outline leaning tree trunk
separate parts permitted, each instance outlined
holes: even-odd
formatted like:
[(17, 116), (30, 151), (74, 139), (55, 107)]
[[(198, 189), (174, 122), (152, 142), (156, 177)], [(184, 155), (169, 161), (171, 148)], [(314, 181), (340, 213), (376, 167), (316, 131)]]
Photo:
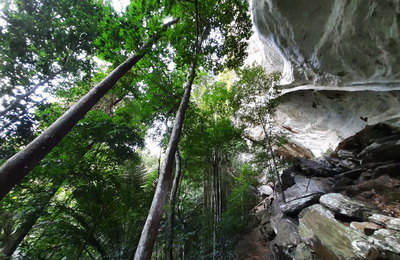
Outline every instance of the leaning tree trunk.
[(167, 245), (167, 252), (166, 259), (169, 260), (173, 260), (173, 251), (174, 231), (175, 209), (177, 197), (177, 194), (182, 174), (181, 163), (181, 156), (179, 150), (177, 150), (175, 156), (175, 166), (176, 164), (175, 174), (171, 190), (169, 202), (171, 207), (168, 218), (170, 232)]
[(33, 229), (32, 228), (36, 223), (39, 218), (43, 213), (46, 209), (49, 203), (54, 196), (61, 185), (62, 184), (57, 184), (52, 186), (44, 198), (40, 206), (36, 207), (25, 216), (24, 220), (21, 224), (16, 231), (15, 231), (8, 237), (6, 242), (1, 249), (1, 254), (5, 256), (4, 260), (5, 259), (9, 259), (29, 232)]
[[(33, 207), (33, 210), (29, 211), (23, 218), (22, 222), (14, 232), (9, 236), (4, 244), (0, 250), (0, 255), (6, 256), (6, 259), (10, 258), (15, 251), (37, 222), (40, 217), (44, 214), (50, 204), (50, 202), (59, 189), (61, 188), (65, 178), (57, 178), (52, 180), (52, 185), (43, 197), (40, 197), (40, 202), (38, 206)], [(80, 156), (82, 157), (93, 147), (94, 143), (93, 141), (86, 146), (86, 148)], [(4, 260), (1, 257), (0, 257), (0, 260)]]
[(165, 159), (159, 177), (157, 186), (148, 216), (144, 226), (134, 258), (136, 260), (149, 260), (151, 257), (158, 231), (164, 208), (166, 201), (174, 163), (174, 158), (180, 138), (186, 111), (187, 110), (192, 86), (196, 73), (196, 62), (194, 61), (191, 65), (189, 75), (185, 86), (185, 90), (178, 110), (175, 119), (168, 146), (166, 152)]
[(48, 128), (40, 135), (23, 149), (8, 160), (0, 167), (0, 200), (34, 168), (61, 140), (75, 125), (79, 120), (83, 118), (90, 109), (115, 85), (117, 81), (133, 67), (139, 60), (143, 58), (154, 42), (158, 40), (166, 29), (179, 21), (177, 19), (163, 25), (160, 32), (155, 35), (145, 44), (141, 47), (137, 54), (129, 58), (115, 69), (104, 79), (96, 86), (92, 89)]

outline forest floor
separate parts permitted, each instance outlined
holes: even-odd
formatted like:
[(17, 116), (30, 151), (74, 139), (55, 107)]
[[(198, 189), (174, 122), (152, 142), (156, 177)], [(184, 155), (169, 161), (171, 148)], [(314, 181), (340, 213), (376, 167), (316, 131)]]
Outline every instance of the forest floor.
[(237, 244), (236, 250), (238, 257), (236, 260), (266, 260), (273, 259), (272, 253), (269, 248), (265, 243), (265, 238), (260, 231), (260, 227), (256, 227), (249, 233), (245, 235), (241, 241)]

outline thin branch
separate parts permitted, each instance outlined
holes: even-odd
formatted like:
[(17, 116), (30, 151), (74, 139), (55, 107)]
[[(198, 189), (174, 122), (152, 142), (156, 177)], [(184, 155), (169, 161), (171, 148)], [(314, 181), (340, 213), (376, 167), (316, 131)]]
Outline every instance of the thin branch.
[(47, 83), (51, 80), (62, 71), (58, 71), (53, 74), (49, 76), (44, 80), (33, 86), (31, 90), (22, 95), (17, 95), (15, 100), (3, 110), (1, 111), (0, 112), (0, 117), (3, 117), (5, 114), (13, 109), (15, 109), (20, 103), (20, 102), (36, 92), (37, 89)]

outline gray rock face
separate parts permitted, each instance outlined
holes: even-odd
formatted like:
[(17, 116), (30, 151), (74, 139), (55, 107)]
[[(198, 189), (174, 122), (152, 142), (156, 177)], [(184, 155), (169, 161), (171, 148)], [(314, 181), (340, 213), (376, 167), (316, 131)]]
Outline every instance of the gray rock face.
[(388, 140), (390, 141), (375, 142), (363, 150), (359, 155), (360, 158), (363, 158), (363, 162), (377, 161), (398, 160), (400, 153), (400, 140)]
[(295, 185), (291, 186), (291, 187), (284, 191), (286, 197), (288, 201), (295, 199), (298, 199), (310, 194), (317, 193), (326, 193), (329, 189), (331, 185), (330, 181), (325, 178), (308, 178), (304, 176), (300, 175), (296, 175), (294, 179), (295, 181)]
[(248, 41), (249, 44), (247, 52), (248, 52), (248, 57), (245, 62), (245, 65), (250, 66), (254, 63), (263, 66), (266, 70), (267, 73), (270, 73), (278, 71), (283, 71), (284, 62), (280, 54), (275, 51), (274, 47), (270, 43), (266, 42), (261, 42), (257, 34), (254, 34)]
[[(368, 237), (368, 240), (373, 244), (385, 250), (386, 251), (392, 252), (398, 254), (400, 254), (400, 233), (390, 230), (384, 229), (380, 229), (375, 232), (372, 236)], [(397, 259), (400, 259), (400, 256), (398, 256)]]
[(361, 220), (366, 219), (367, 217), (379, 212), (378, 210), (374, 208), (370, 205), (346, 197), (341, 194), (337, 193), (331, 193), (323, 195), (320, 199), (320, 203), (324, 206), (336, 212), (348, 217)]
[(373, 0), (351, 1), (329, 0), (324, 1), (312, 0), (291, 1), (287, 0), (274, 1), (270, 0), (253, 0), (252, 5), (253, 20), (261, 40), (274, 48), (277, 53), (281, 55), (284, 65), (284, 82), (291, 86), (302, 85), (320, 85), (381, 87), (394, 88), (399, 86), (400, 75), (396, 72), (400, 71), (400, 54), (397, 49), (400, 44), (399, 23), (400, 2), (392, 0), (388, 1)]
[(280, 208), (282, 212), (283, 213), (287, 215), (295, 215), (299, 213), (302, 209), (318, 202), (319, 199), (322, 194), (320, 193), (312, 193), (307, 196), (289, 201), (285, 204), (281, 205)]
[(329, 177), (333, 175), (329, 168), (324, 165), (321, 163), (308, 159), (301, 158), (294, 161), (293, 164), (294, 169), (300, 172), (304, 175), (310, 177)]
[(285, 190), (290, 187), (294, 185), (295, 183), (294, 179), (295, 177), (298, 173), (291, 169), (285, 169), (282, 173), (281, 175), (282, 189)]
[(381, 122), (386, 122), (400, 127), (400, 92), (374, 92), (360, 91), (356, 92), (322, 91), (299, 91), (288, 93), (281, 97), (282, 103), (277, 107), (276, 124), (283, 127), (276, 131), (281, 131), (288, 136), (289, 141), (303, 146), (309, 149), (315, 156), (319, 156), (324, 153), (329, 149), (335, 149), (338, 143), (360, 131), (367, 125), (372, 125)]
[(364, 234), (369, 235), (373, 234), (375, 231), (381, 228), (382, 228), (382, 226), (374, 223), (372, 222), (351, 222), (350, 225), (350, 227), (354, 228), (354, 229), (362, 231)]
[(258, 188), (259, 193), (263, 196), (268, 196), (272, 195), (274, 191), (270, 186), (266, 185), (263, 185)]
[(271, 242), (271, 246), (274, 251), (275, 259), (280, 259), (290, 257), (294, 254), (297, 246), (301, 241), (300, 237), (298, 233), (298, 224), (290, 218), (276, 218), (275, 221), (271, 221), (272, 226), (274, 230), (277, 235)]
[(318, 257), (312, 249), (305, 244), (304, 243), (300, 243), (296, 248), (295, 255), (294, 259), (299, 260), (319, 260), (322, 259)]
[[(400, 233), (393, 230), (384, 229), (379, 226), (372, 223), (359, 223), (348, 226), (335, 219), (334, 213), (319, 204), (316, 204), (303, 210), (299, 216), (299, 233), (301, 238), (317, 255), (323, 259), (400, 259)], [(365, 229), (370, 229), (370, 232), (365, 232)], [(356, 224), (357, 228), (353, 228)]]
[[(254, 23), (260, 42), (257, 48), (251, 47), (250, 53), (253, 59), (270, 71), (275, 70), (282, 72), (282, 79), (280, 83), (280, 90), (283, 95), (282, 103), (277, 110), (277, 125), (285, 126), (275, 132), (283, 131), (287, 135), (290, 142), (310, 150), (317, 157), (336, 146), (340, 141), (354, 134), (368, 124), (384, 122), (400, 126), (400, 106), (399, 102), (400, 92), (400, 55), (399, 47), (400, 2), (393, 0), (384, 1), (378, 0), (345, 1), (335, 0), (320, 1), (316, 0), (305, 1), (273, 0), (253, 0), (251, 5)], [(251, 52), (256, 51), (255, 56)]]
[(373, 215), (369, 217), (369, 220), (387, 227), (387, 228), (395, 230), (400, 231), (400, 219), (398, 218), (393, 218), (385, 215), (377, 214), (373, 214)]
[(392, 164), (386, 164), (382, 166), (377, 167), (375, 170), (377, 172), (387, 174), (393, 176), (399, 176), (400, 174), (400, 163), (394, 163)]
[(309, 245), (323, 259), (356, 259), (358, 258), (351, 245), (353, 241), (361, 240), (363, 241), (367, 238), (359, 232), (343, 225), (336, 220), (332, 212), (320, 205), (316, 204), (303, 210), (300, 214), (300, 218), (299, 233), (305, 243)]

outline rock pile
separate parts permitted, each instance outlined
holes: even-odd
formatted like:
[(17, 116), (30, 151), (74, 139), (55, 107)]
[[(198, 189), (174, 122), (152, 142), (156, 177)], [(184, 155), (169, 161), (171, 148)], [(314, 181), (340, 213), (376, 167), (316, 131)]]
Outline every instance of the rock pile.
[(373, 126), (369, 126), (355, 135), (341, 142), (338, 147), (330, 156), (326, 156), (316, 161), (303, 158), (295, 160), (292, 167), (284, 171), (282, 175), (282, 188), (285, 194), (287, 203), (283, 203), (281, 194), (265, 209), (258, 213), (262, 222), (261, 229), (273, 252), (274, 259), (294, 259), (298, 260), (319, 259), (400, 259), (400, 130), (385, 124), (378, 124)]

